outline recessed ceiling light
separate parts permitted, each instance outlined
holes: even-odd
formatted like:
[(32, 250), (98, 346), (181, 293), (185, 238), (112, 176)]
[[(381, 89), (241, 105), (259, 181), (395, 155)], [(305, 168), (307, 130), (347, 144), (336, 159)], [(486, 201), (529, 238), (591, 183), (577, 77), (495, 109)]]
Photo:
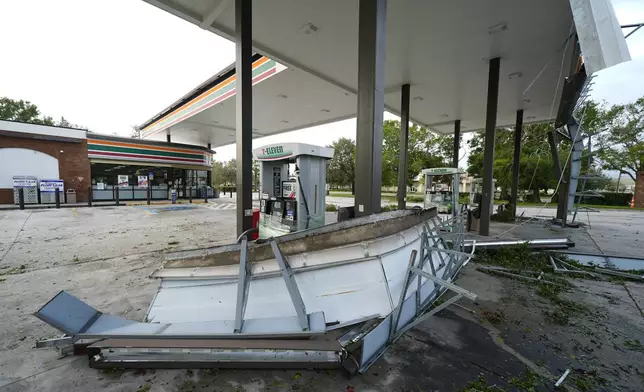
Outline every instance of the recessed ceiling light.
[(313, 24), (309, 22), (309, 23), (304, 24), (300, 29), (300, 31), (304, 33), (306, 35), (310, 36), (316, 33), (319, 29), (318, 27)]
[(494, 34), (507, 30), (507, 23), (503, 22), (489, 27), (488, 30), (488, 34)]
[(510, 80), (514, 79), (523, 77), (522, 76), (522, 72), (516, 72), (508, 74), (508, 77)]

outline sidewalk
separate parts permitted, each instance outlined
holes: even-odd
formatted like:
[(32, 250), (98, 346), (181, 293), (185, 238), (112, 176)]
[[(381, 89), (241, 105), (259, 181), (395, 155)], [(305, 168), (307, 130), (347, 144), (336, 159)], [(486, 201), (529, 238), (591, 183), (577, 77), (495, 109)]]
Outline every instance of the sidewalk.
[[(57, 205), (49, 203), (47, 204), (24, 204), (25, 210), (44, 209), (55, 209)], [(90, 207), (86, 201), (82, 203), (61, 203), (59, 208), (69, 208)], [(147, 205), (147, 200), (138, 200), (134, 201), (121, 201), (119, 206), (130, 206)], [(116, 206), (116, 202), (113, 200), (108, 201), (96, 201), (92, 202), (92, 207), (97, 207)], [(19, 205), (15, 204), (0, 204), (0, 210), (19, 210)], [(158, 205), (171, 204), (171, 200), (152, 200), (149, 205)], [(192, 204), (204, 204), (206, 200), (202, 199), (192, 199)], [(190, 204), (190, 200), (185, 199), (176, 200), (176, 204)], [(209, 199), (207, 200), (220, 200), (218, 199)]]

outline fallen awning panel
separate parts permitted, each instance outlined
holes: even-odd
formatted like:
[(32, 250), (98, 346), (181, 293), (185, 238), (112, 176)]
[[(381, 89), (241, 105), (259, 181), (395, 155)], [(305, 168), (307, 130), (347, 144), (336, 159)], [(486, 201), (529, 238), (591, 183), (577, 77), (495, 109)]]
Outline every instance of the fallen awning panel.
[(326, 321), (322, 312), (316, 312), (308, 315), (309, 330), (303, 330), (295, 316), (287, 317), (271, 317), (245, 320), (241, 333), (234, 333), (234, 320), (223, 320), (203, 322), (151, 323), (138, 322), (103, 313), (64, 291), (62, 291), (34, 314), (39, 318), (61, 331), (78, 339), (93, 338), (127, 337), (142, 338), (209, 338), (220, 337), (224, 338), (295, 336), (307, 336), (322, 334), (326, 331)]

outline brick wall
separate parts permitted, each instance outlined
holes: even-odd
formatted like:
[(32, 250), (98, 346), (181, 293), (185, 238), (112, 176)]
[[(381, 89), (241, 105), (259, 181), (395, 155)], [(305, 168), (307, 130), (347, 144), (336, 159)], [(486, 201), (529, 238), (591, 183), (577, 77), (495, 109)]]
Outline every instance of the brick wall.
[(635, 208), (644, 208), (644, 171), (639, 171), (636, 175), (636, 181), (634, 194), (635, 196)]
[[(78, 202), (86, 202), (88, 199), (88, 187), (91, 183), (91, 171), (90, 162), (88, 157), (87, 144), (86, 140), (78, 139), (70, 142), (6, 136), (0, 134), (0, 146), (3, 148), (21, 148), (39, 151), (54, 157), (58, 159), (60, 179), (64, 181), (65, 190), (72, 189), (76, 189), (77, 199)], [(13, 204), (13, 191), (10, 189), (0, 189), (0, 204)]]

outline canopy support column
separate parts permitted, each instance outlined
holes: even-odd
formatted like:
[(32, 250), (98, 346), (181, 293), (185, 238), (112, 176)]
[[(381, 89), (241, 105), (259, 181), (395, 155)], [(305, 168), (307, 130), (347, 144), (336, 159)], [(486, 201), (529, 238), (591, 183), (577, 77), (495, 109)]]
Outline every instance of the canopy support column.
[(494, 196), (493, 183), (494, 150), (495, 146), (495, 137), (498, 99), (500, 64), (500, 58), (489, 59), (489, 73), (488, 82), (487, 105), (483, 168), (482, 199), (480, 208), (481, 210), (481, 217), (479, 235), (489, 236), (491, 205)]
[(235, 0), (235, 30), (236, 52), (236, 159), (237, 165), (236, 172), (237, 236), (241, 234), (252, 227), (252, 56), (253, 52), (252, 45), (252, 0)]
[(514, 150), (512, 172), (512, 181), (511, 196), (513, 208), (512, 215), (516, 217), (518, 198), (518, 191), (519, 171), (521, 147), (521, 141), (523, 129), (523, 110), (517, 110), (516, 117), (514, 139)]
[(355, 216), (361, 216), (379, 212), (381, 200), (382, 168), (383, 117), (384, 107), (384, 79), (386, 40), (386, 0), (359, 0), (358, 67), (357, 127), (356, 138), (356, 173)]
[(461, 120), (456, 120), (454, 124), (454, 128), (453, 151), (453, 160), (452, 167), (458, 168), (459, 160), (459, 156), (461, 137)]
[(411, 84), (403, 84), (401, 91), (401, 118), (400, 141), (399, 163), (398, 172), (398, 210), (406, 209), (407, 174), (408, 170), (408, 146), (409, 124), (410, 85)]

